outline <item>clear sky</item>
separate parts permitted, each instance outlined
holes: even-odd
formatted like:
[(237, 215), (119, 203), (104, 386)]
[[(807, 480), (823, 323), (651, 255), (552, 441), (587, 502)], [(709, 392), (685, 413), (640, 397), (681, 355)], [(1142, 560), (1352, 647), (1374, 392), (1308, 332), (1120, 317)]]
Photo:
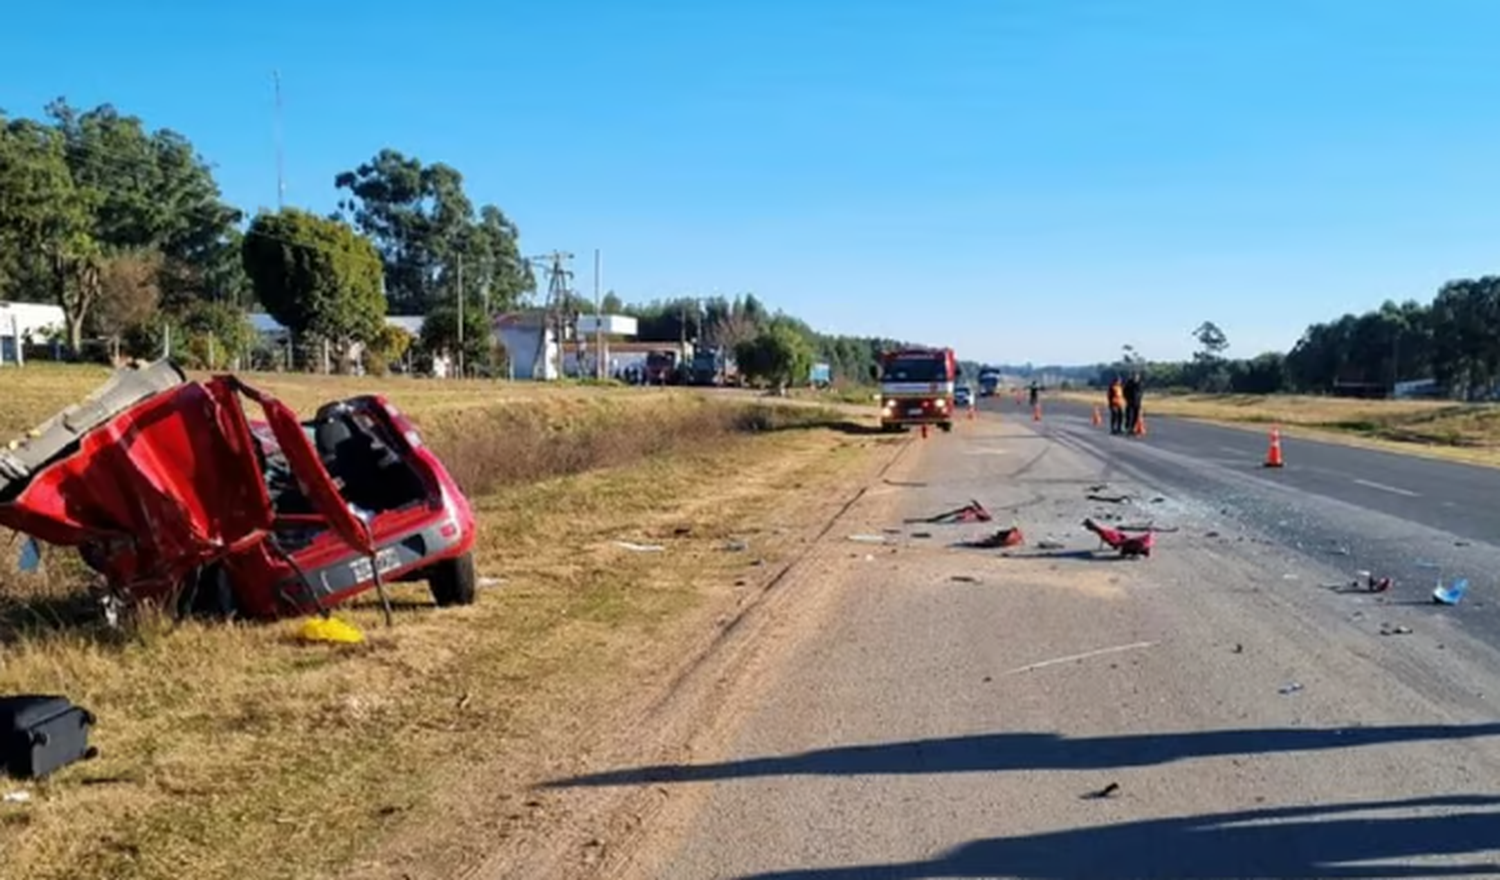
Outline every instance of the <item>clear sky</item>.
[(334, 206), (333, 176), (386, 146), (461, 169), (475, 202), (496, 202), (519, 224), (525, 252), (575, 251), (580, 289), (591, 291), (591, 250), (604, 250), (605, 285), (633, 301), (686, 293), (750, 291), (824, 329), (954, 345), (963, 357), (1004, 362), (1088, 362), (1111, 358), (1129, 341), (1150, 359), (1187, 355), (1197, 322), (1218, 321), (1237, 355), (1290, 346), (1308, 322), (1410, 296), (1426, 300), (1445, 279), (1500, 269), (1500, 65), (1493, 60), (1500, 4), (1483, 0), (676, 0), (509, 2), (283, 0), (231, 4), (73, 0), (65, 5), (11, 4), (0, 62), (0, 108), (29, 116), (60, 94), (80, 106), (104, 102), (187, 135), (214, 164), (226, 197), (249, 210), (275, 203), (272, 68), (283, 75), (288, 203), (325, 212)]

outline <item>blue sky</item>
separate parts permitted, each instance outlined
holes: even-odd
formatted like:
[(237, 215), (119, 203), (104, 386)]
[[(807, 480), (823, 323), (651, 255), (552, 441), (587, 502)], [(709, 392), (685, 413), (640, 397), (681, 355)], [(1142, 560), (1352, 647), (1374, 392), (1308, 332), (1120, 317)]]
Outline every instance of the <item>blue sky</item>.
[(257, 5), (73, 0), (64, 28), (45, 4), (20, 5), (5, 14), (11, 38), (0, 56), (0, 108), (30, 116), (59, 94), (82, 106), (105, 102), (187, 135), (214, 164), (227, 198), (248, 209), (275, 203), (272, 68), (283, 74), (288, 203), (325, 212), (334, 206), (333, 176), (386, 146), (459, 167), (476, 202), (496, 202), (520, 225), (525, 252), (575, 251), (580, 288), (591, 290), (591, 250), (604, 250), (605, 284), (629, 299), (748, 290), (824, 329), (954, 345), (963, 357), (1008, 362), (1089, 362), (1114, 356), (1127, 341), (1152, 358), (1186, 356), (1197, 322), (1218, 321), (1240, 355), (1291, 345), (1308, 322), (1410, 296), (1426, 300), (1443, 280), (1500, 269), (1500, 153), (1500, 65), (1492, 61), (1500, 4), (1457, 0), (931, 0), (699, 0), (405, 3), (265, 0)]

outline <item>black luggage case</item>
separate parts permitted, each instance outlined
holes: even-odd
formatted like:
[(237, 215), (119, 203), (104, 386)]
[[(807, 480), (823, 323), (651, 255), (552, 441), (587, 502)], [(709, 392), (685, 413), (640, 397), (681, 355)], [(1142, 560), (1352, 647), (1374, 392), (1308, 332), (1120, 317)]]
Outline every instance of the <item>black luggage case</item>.
[(88, 745), (89, 733), (96, 720), (91, 713), (60, 696), (23, 695), (0, 698), (0, 765), (10, 776), (21, 779), (42, 778), (69, 764), (93, 757), (97, 752)]

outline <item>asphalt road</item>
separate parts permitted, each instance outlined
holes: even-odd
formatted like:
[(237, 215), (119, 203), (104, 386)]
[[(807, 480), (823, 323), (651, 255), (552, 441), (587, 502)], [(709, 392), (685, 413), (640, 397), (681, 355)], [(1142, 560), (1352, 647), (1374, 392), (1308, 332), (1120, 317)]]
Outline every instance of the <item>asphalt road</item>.
[(1115, 472), (1127, 474), (1233, 532), (1261, 534), (1295, 555), (1290, 564), (1323, 563), (1322, 578), (1332, 580), (1361, 569), (1394, 578), (1398, 586), (1393, 602), (1427, 602), (1438, 579), (1468, 578), (1471, 591), (1458, 609), (1436, 610), (1478, 637), (1500, 647), (1500, 470), (1283, 436), (1284, 469), (1263, 468), (1269, 439), (1263, 432), (1148, 415), (1146, 438), (1119, 438), (1092, 426), (1089, 406), (1044, 400), (1042, 423), (1032, 423), (1029, 407), (1017, 407), (1011, 399), (984, 399), (981, 409), (1009, 420), (1021, 420), (1040, 433), (1097, 458)]
[[(1158, 479), (1175, 479), (1172, 456), (1184, 456), (1234, 473), (1258, 475), (1266, 485), (1285, 486), (1393, 516), (1476, 541), (1500, 541), (1500, 470), (1337, 444), (1282, 437), (1287, 468), (1280, 470), (1262, 468), (1268, 448), (1268, 434), (1258, 429), (1248, 430), (1151, 415), (1147, 403), (1147, 438), (1116, 443), (1105, 430), (1092, 429), (1090, 408), (1069, 402), (1045, 401), (1041, 429), (1057, 428), (1083, 438), (1104, 440), (1094, 447), (1111, 456), (1119, 456)], [(982, 410), (1029, 418), (1029, 410), (1010, 401), (991, 397), (981, 402)]]
[[(1434, 609), (1419, 584), (1378, 596), (1321, 588), (1320, 580), (1380, 556), (1364, 544), (1396, 544), (1403, 533), (1424, 553), (1446, 542), (1452, 565), (1497, 561), (1492, 544), (1454, 545), (1455, 535), (1302, 487), (1302, 443), (1287, 446), (1295, 465), (1272, 478), (1255, 471), (1253, 436), (1176, 440), (1178, 424), (1155, 421), (1145, 442), (1100, 437), (1085, 421), (1050, 411), (1046, 421), (988, 415), (924, 442), (908, 468), (879, 486), (895, 510), (855, 507), (850, 522), (822, 538), (825, 559), (843, 560), (807, 589), (805, 635), (769, 666), (721, 739), (669, 763), (623, 762), (554, 781), (557, 788), (629, 787), (662, 793), (676, 809), (617, 877), (712, 878), (1016, 877), (1040, 880), (1500, 876), (1500, 652), (1464, 622), (1483, 610), (1486, 581), (1470, 605)], [(1121, 562), (1079, 527), (1084, 516), (1153, 522), (1164, 528), (1152, 559)], [(950, 508), (975, 497), (997, 514), (993, 524), (939, 525), (906, 521)], [(1005, 552), (962, 545), (1013, 521), (1026, 532), (1027, 545)], [(1348, 556), (1325, 553), (1335, 540), (1357, 539)], [(1088, 498), (1130, 494), (1122, 504)]]

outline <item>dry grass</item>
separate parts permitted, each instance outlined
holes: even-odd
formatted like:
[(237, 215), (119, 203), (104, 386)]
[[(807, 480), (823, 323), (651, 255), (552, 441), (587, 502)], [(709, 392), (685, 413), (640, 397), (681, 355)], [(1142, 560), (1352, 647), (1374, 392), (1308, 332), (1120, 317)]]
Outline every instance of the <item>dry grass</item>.
[[(1146, 398), (1146, 413), (1197, 419), (1226, 424), (1281, 425), (1289, 434), (1311, 436), (1391, 450), (1479, 464), (1500, 466), (1500, 406), (1456, 403), (1443, 401), (1394, 401), (1286, 395), (1156, 395)], [(1102, 394), (1068, 393), (1061, 397), (1091, 404), (1102, 402)]]
[[(397, 588), (398, 624), (386, 631), (370, 601), (340, 612), (368, 632), (367, 645), (340, 648), (296, 644), (293, 623), (222, 626), (148, 619), (125, 635), (50, 623), (73, 610), (77, 573), (52, 552), (41, 575), (0, 574), (0, 591), (27, 615), (20, 636), (0, 642), (0, 692), (63, 692), (98, 713), (101, 757), (34, 786), (31, 804), (0, 806), (0, 876), (17, 880), (89, 876), (133, 878), (309, 877), (336, 873), (373, 848), (438, 823), (454, 805), (454, 779), (485, 787), (483, 772), (500, 762), (520, 767), (557, 746), (539, 736), (562, 716), (581, 724), (632, 678), (671, 666), (679, 635), (771, 567), (751, 568), (751, 555), (723, 548), (729, 536), (750, 540), (754, 556), (773, 561), (788, 548), (776, 532), (863, 462), (866, 445), (834, 430), (763, 431), (814, 425), (826, 417), (814, 410), (779, 411), (670, 395), (476, 385), (466, 403), (455, 383), (413, 383), (280, 378), (261, 382), (298, 407), (377, 385), (410, 412), (474, 492), (481, 528), (477, 556), (481, 575), (503, 579), (470, 608), (435, 611), (420, 585)], [(27, 387), (24, 425), (33, 423), (99, 381), (99, 371), (35, 370), (54, 396)], [(663, 553), (632, 553), (613, 545), (616, 539), (666, 544)], [(530, 473), (560, 476), (528, 483)]]

